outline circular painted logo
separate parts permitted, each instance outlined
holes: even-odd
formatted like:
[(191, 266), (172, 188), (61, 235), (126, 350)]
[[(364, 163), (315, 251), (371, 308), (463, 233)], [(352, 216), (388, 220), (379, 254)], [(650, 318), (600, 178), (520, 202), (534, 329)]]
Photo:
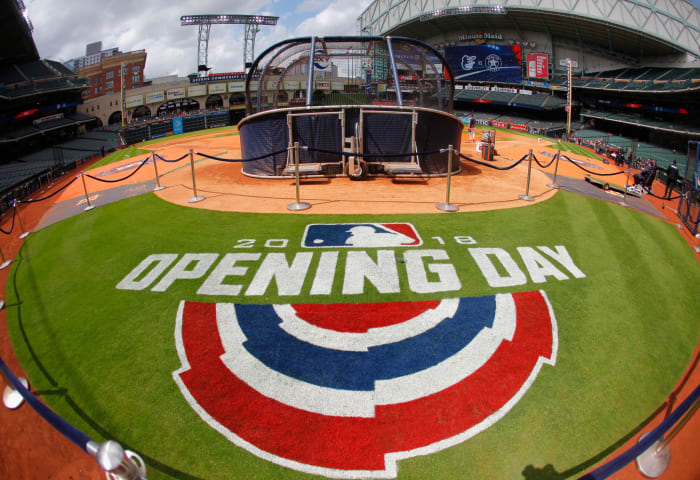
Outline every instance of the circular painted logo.
[(498, 72), (502, 67), (502, 60), (500, 56), (496, 54), (491, 54), (486, 57), (485, 61), (487, 69), (492, 72)]
[(543, 363), (554, 365), (558, 345), (556, 322), (546, 295), (541, 291), (435, 301), (317, 305), (307, 304), (267, 305), (216, 304), (180, 302), (176, 330), (176, 345), (182, 367), (172, 374), (185, 398), (202, 419), (235, 444), (268, 461), (303, 472), (337, 478), (379, 477), (390, 478), (397, 476), (397, 460), (433, 453), (464, 441), (496, 423), (519, 401), (536, 379)]

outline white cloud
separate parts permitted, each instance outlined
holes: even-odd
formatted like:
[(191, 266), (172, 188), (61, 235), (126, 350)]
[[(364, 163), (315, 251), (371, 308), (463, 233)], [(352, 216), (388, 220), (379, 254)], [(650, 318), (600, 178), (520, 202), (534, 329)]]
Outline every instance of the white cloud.
[[(255, 55), (260, 54), (268, 47), (280, 41), (296, 36), (356, 34), (356, 19), (372, 0), (362, 0), (358, 2), (336, 1), (329, 4), (316, 0), (302, 0), (298, 5), (281, 0), (240, 0), (233, 5), (229, 0), (201, 0), (186, 5), (168, 0), (103, 0), (88, 2), (81, 0), (24, 0), (34, 27), (33, 36), (41, 57), (62, 61), (84, 55), (86, 44), (101, 40), (104, 48), (118, 47), (121, 51), (146, 50), (147, 58), (145, 74), (147, 78), (173, 74), (186, 75), (196, 70), (198, 40), (198, 26), (180, 26), (180, 16), (189, 14), (238, 13), (281, 16), (277, 26), (262, 26), (255, 41)], [(244, 25), (213, 25), (210, 34), (208, 56), (210, 66), (217, 72), (243, 71)]]

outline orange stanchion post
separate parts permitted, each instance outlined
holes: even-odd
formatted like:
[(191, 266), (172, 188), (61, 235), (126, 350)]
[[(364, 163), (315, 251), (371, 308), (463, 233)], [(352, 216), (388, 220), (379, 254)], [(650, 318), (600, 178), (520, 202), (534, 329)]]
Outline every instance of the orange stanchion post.
[(532, 160), (533, 158), (532, 151), (530, 148), (528, 156), (528, 171), (526, 191), (525, 195), (519, 195), (519, 198), (526, 201), (534, 201), (534, 198), (530, 196), (531, 173), (532, 169)]
[(155, 172), (156, 187), (152, 190), (155, 191), (159, 191), (166, 188), (165, 186), (161, 186), (160, 182), (159, 181), (159, 175), (157, 167), (157, 162), (156, 155), (153, 151), (152, 154), (151, 152), (152, 160)]
[(193, 196), (192, 198), (188, 199), (188, 203), (195, 203), (203, 200), (207, 197), (198, 195), (197, 194), (195, 178), (195, 174), (193, 156), (193, 151), (191, 148), (189, 154), (190, 154), (191, 174), (192, 178)]
[(88, 206), (84, 209), (84, 211), (88, 211), (94, 209), (94, 205), (91, 204), (86, 186), (86, 184), (84, 176), (84, 172), (81, 172), (80, 175), (84, 189), (85, 196), (87, 203)]
[(439, 210), (450, 212), (457, 211), (458, 209), (457, 205), (450, 204), (451, 175), (453, 154), (454, 150), (453, 145), (450, 144), (447, 149), (440, 149), (440, 153), (448, 152), (448, 174), (446, 194), (446, 199), (444, 203), (437, 203), (436, 206)]

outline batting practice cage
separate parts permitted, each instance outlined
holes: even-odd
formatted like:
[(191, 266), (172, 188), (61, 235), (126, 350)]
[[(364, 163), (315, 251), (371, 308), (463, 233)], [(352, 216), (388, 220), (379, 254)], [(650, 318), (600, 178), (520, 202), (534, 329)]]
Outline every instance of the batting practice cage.
[[(454, 80), (446, 61), (439, 52), (423, 42), (402, 37), (345, 36), (341, 37), (311, 37), (286, 40), (271, 47), (261, 54), (253, 64), (246, 79), (247, 115), (239, 124), (244, 174), (255, 177), (324, 176), (348, 175), (351, 179), (362, 179), (369, 175), (412, 176), (438, 176), (448, 174), (448, 145), (459, 151), (463, 124), (453, 113)], [(459, 172), (459, 161), (453, 161), (452, 173)]]
[(678, 212), (680, 218), (692, 234), (698, 234), (700, 222), (700, 142), (696, 141), (688, 141), (688, 153), (685, 173), (683, 177), (682, 195), (680, 201)]

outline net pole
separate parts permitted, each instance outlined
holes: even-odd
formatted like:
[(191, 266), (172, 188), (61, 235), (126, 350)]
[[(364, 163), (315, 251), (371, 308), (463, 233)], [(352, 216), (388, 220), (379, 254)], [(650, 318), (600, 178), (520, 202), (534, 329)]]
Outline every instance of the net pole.
[(526, 191), (525, 195), (519, 195), (519, 198), (526, 201), (534, 201), (534, 198), (530, 196), (531, 173), (532, 169), (532, 160), (533, 158), (532, 149), (530, 149), (528, 155), (528, 169), (527, 180)]
[(451, 175), (452, 169), (453, 149), (454, 151), (453, 145), (450, 144), (447, 149), (442, 149), (439, 151), (443, 154), (446, 150), (448, 154), (448, 170), (447, 179), (446, 198), (445, 203), (440, 203), (436, 204), (436, 208), (441, 210), (450, 212), (459, 210), (457, 206), (450, 204)]
[(627, 194), (631, 169), (631, 168), (632, 167), (628, 166), (626, 179), (624, 191), (623, 200), (620, 204), (621, 206), (626, 207), (628, 206), (627, 201)]
[(84, 192), (87, 203), (88, 206), (84, 209), (84, 211), (88, 211), (93, 209), (94, 207), (91, 203), (89, 198), (88, 191), (87, 191), (85, 179), (84, 172), (81, 172), (80, 174), (82, 181), (82, 183), (84, 188)]
[(30, 233), (31, 232), (26, 232), (23, 226), (22, 220), (21, 219), (20, 210), (17, 204), (17, 200), (14, 200), (14, 208), (16, 208), (16, 213), (17, 217), (20, 227), (21, 232), (22, 232), (19, 238), (22, 239), (26, 238)]
[(154, 152), (151, 152), (152, 162), (153, 162), (155, 174), (156, 186), (153, 190), (154, 191), (158, 191), (164, 189), (165, 187), (160, 185), (159, 178), (159, 173), (157, 167), (157, 161), (156, 156)]
[(553, 181), (552, 183), (547, 185), (549, 188), (558, 189), (561, 187), (557, 184), (557, 181), (558, 169), (561, 156), (561, 152), (560, 148), (557, 152), (556, 157), (555, 169), (554, 174)]
[(205, 199), (205, 196), (200, 196), (197, 194), (195, 177), (195, 173), (193, 155), (193, 149), (190, 149), (189, 154), (190, 158), (191, 172), (193, 192), (194, 197), (188, 199), (188, 203), (195, 203)]
[(294, 159), (295, 169), (295, 180), (296, 198), (296, 202), (288, 205), (287, 208), (292, 211), (304, 210), (310, 208), (311, 204), (304, 202), (300, 202), (300, 154), (299, 152), (300, 146), (298, 141), (294, 143), (292, 154)]

